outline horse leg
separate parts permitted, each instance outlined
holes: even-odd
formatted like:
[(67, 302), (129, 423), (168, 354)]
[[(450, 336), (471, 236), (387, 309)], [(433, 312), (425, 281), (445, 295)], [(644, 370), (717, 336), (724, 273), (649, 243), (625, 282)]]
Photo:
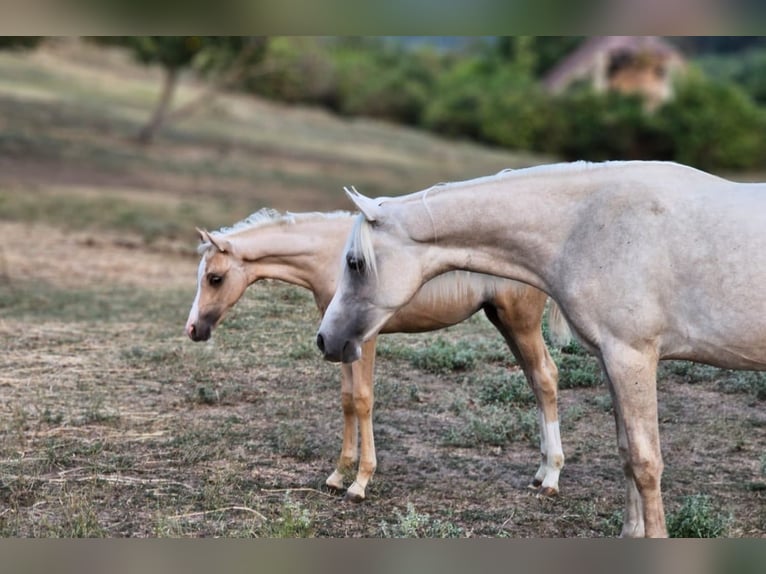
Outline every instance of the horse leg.
[[(641, 500), (632, 471), (629, 454), (627, 434), (619, 402), (616, 397), (611, 383), (608, 376), (606, 376), (608, 386), (612, 397), (613, 411), (615, 421), (619, 454), (621, 461), (626, 484), (625, 499), (625, 509), (620, 537), (640, 538), (644, 537), (645, 531)], [(602, 363), (602, 371), (606, 371)]]
[(534, 296), (526, 297), (520, 296), (498, 298), (494, 306), (485, 306), (485, 312), (488, 318), (502, 334), (524, 373), (537, 401), (538, 417), (540, 428), (540, 446), (542, 461), (529, 487), (536, 489), (543, 496), (555, 496), (559, 493), (558, 479), (564, 464), (564, 458), (560, 436), (557, 405), (558, 370), (550, 355), (542, 337), (541, 322), (546, 298), (545, 294), (534, 292)]
[(341, 364), (341, 400), (344, 424), (342, 449), (335, 469), (325, 482), (328, 487), (335, 490), (343, 490), (343, 481), (345, 473), (354, 466), (357, 459), (357, 419), (354, 404), (353, 379), (352, 366), (348, 364)]
[(362, 502), (365, 498), (365, 488), (373, 476), (377, 465), (372, 419), (372, 414), (374, 401), (373, 380), (375, 356), (376, 338), (373, 338), (363, 344), (361, 358), (351, 365), (353, 373), (353, 406), (359, 426), (360, 448), (359, 466), (356, 478), (347, 491), (345, 497), (352, 502)]
[(613, 399), (618, 438), (618, 446), (623, 463), (623, 469), (626, 480), (626, 507), (621, 536), (667, 537), (663, 504), (661, 496), (661, 478), (663, 466), (659, 436), (656, 382), (658, 358), (655, 350), (642, 351), (618, 343), (613, 345), (602, 346), (602, 362)]

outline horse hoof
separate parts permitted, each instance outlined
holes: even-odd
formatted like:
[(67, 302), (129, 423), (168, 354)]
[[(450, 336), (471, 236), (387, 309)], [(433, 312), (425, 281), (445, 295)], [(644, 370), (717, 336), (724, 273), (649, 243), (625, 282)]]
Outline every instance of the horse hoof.
[(343, 492), (344, 488), (343, 481), (343, 474), (336, 470), (326, 479), (325, 483), (326, 487), (331, 491), (337, 493)]
[(365, 496), (355, 493), (353, 493), (349, 490), (347, 490), (344, 496), (344, 500), (356, 504), (360, 504), (365, 500)]
[(544, 487), (539, 490), (538, 495), (539, 498), (553, 498), (557, 497), (559, 493), (558, 490), (552, 487)]
[(347, 491), (344, 498), (346, 500), (356, 504), (363, 502), (365, 498), (365, 493), (364, 488), (360, 486), (357, 482), (353, 482)]

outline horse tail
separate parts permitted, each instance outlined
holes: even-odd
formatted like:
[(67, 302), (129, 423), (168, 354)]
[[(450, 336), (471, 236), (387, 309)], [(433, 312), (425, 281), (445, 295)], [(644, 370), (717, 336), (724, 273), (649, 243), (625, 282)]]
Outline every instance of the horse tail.
[(554, 346), (560, 348), (565, 346), (571, 342), (572, 336), (572, 332), (558, 305), (553, 299), (549, 299), (548, 318), (548, 323), (551, 342)]

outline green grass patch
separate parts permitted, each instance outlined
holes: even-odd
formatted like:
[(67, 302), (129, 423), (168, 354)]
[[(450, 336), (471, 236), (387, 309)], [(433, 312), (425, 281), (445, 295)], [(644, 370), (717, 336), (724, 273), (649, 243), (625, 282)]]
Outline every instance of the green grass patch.
[(732, 518), (721, 513), (714, 508), (709, 495), (695, 494), (685, 497), (680, 508), (668, 516), (667, 523), (668, 533), (671, 538), (714, 538), (726, 536)]
[(464, 530), (451, 522), (432, 517), (428, 514), (418, 512), (412, 503), (408, 502), (404, 513), (398, 509), (394, 509), (395, 520), (380, 522), (380, 535), (384, 538), (460, 538), (465, 536)]

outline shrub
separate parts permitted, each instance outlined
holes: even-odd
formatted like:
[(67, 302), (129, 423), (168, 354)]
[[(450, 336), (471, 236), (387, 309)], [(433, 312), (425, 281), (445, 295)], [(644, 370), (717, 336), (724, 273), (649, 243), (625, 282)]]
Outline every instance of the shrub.
[(674, 99), (658, 110), (657, 119), (659, 128), (673, 147), (673, 160), (703, 169), (724, 168), (729, 169), (745, 169), (764, 166), (766, 118), (763, 111), (758, 108), (743, 90), (732, 84), (725, 84), (707, 80), (698, 75), (691, 74), (687, 79), (679, 83)]
[(700, 494), (695, 494), (684, 498), (682, 505), (679, 510), (669, 515), (667, 521), (668, 532), (670, 537), (677, 538), (713, 538), (725, 536), (731, 518), (715, 512), (708, 496)]
[(478, 445), (503, 446), (514, 440), (523, 439), (534, 440), (536, 436), (537, 422), (537, 412), (536, 408), (526, 409), (491, 404), (480, 408), (474, 412), (468, 411), (464, 420), (456, 427), (449, 429), (445, 439), (445, 445), (461, 447), (473, 447)]
[(334, 59), (338, 74), (338, 98), (337, 111), (349, 115), (363, 115), (415, 125), (419, 124), (426, 104), (432, 92), (440, 66), (440, 56), (428, 50), (412, 51), (403, 56), (403, 48), (384, 47), (378, 50), (348, 50), (341, 46), (335, 52)]
[(381, 533), (384, 538), (458, 538), (464, 535), (463, 529), (451, 523), (437, 519), (432, 520), (430, 515), (417, 512), (413, 504), (408, 501), (405, 515), (395, 508), (396, 522), (392, 523), (381, 522), (380, 527)]
[(635, 95), (624, 95), (616, 92), (596, 93), (589, 89), (578, 89), (559, 97), (556, 101), (563, 118), (563, 133), (560, 137), (560, 145), (556, 151), (567, 159), (598, 161), (620, 159), (671, 159), (672, 149), (668, 144), (665, 136), (645, 109), (642, 99)]
[(512, 149), (544, 151), (555, 151), (561, 146), (564, 129), (563, 119), (553, 98), (544, 93), (540, 86), (522, 74), (514, 78), (515, 70), (508, 69), (503, 73), (496, 73), (487, 84), (487, 94), (480, 104), (480, 137), (485, 141)]
[(434, 373), (445, 373), (451, 371), (461, 371), (473, 368), (476, 360), (475, 354), (473, 350), (464, 346), (450, 343), (439, 336), (431, 345), (411, 352), (410, 359), (412, 364), (417, 368)]
[(510, 373), (503, 373), (483, 377), (476, 381), (478, 385), (478, 398), (484, 404), (491, 404), (508, 405), (512, 404), (521, 406), (533, 404), (535, 400), (534, 396), (528, 385), (526, 378), (521, 370)]

